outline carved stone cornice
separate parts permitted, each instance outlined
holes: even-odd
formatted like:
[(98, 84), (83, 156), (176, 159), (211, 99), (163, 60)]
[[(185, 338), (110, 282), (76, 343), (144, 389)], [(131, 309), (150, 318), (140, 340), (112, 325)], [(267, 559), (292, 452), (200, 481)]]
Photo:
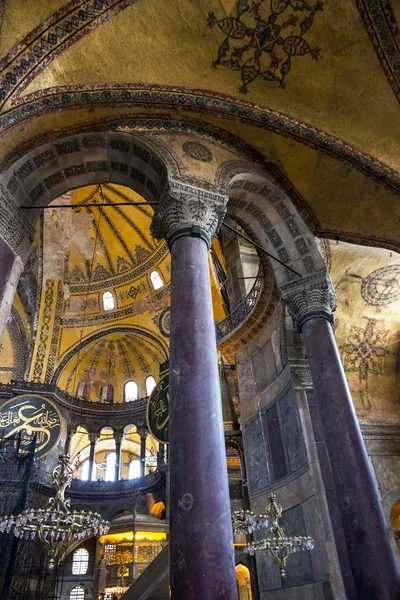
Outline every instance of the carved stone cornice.
[(210, 247), (212, 238), (218, 230), (225, 215), (228, 198), (223, 196), (177, 182), (171, 181), (165, 191), (159, 203), (152, 223), (151, 230), (153, 237), (160, 239), (165, 239), (170, 247), (175, 240), (183, 236), (200, 237)]
[(308, 360), (306, 359), (291, 359), (289, 361), (290, 371), (296, 376), (296, 380), (295, 388), (306, 389), (313, 389), (313, 384), (309, 367)]
[(295, 324), (300, 332), (306, 320), (318, 317), (322, 317), (328, 320), (333, 324), (334, 320), (332, 313), (336, 310), (336, 296), (327, 270), (324, 269), (314, 274), (284, 285), (280, 288), (282, 297)]
[(371, 420), (366, 420), (360, 419), (359, 422), (362, 434), (367, 448), (367, 452), (372, 455), (385, 455), (400, 456), (400, 422), (394, 422)]

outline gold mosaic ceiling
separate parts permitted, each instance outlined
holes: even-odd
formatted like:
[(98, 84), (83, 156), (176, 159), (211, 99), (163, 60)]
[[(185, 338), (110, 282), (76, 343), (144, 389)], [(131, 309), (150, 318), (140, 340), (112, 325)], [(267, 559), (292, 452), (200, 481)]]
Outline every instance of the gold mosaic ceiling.
[[(296, 189), (310, 214), (314, 230), (323, 236), (399, 247), (400, 243), (398, 194), (400, 190), (398, 145), (400, 126), (398, 99), (400, 95), (398, 7), (377, 3), (374, 14), (368, 0), (331, 0), (309, 3), (299, 0), (252, 1), (208, 0), (187, 3), (182, 0), (83, 0), (77, 3), (8, 0), (4, 8), (0, 50), (3, 55), (0, 122), (0, 147), (4, 166), (23, 153), (25, 144), (36, 147), (46, 138), (88, 128), (131, 127), (148, 135), (176, 126), (193, 128), (193, 135), (205, 141), (216, 135), (227, 144), (245, 145), (273, 163)], [(207, 178), (213, 182), (215, 170)]]

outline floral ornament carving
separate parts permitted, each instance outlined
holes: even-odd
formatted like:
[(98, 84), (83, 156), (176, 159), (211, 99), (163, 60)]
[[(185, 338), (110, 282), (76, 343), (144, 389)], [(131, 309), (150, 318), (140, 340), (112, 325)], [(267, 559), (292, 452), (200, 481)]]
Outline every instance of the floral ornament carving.
[(218, 230), (226, 212), (227, 198), (195, 188), (187, 186), (179, 185), (173, 183), (170, 189), (165, 192), (159, 204), (159, 208), (152, 222), (152, 233), (154, 237), (159, 239), (163, 238), (170, 241), (179, 230), (190, 228), (196, 225), (210, 240)]
[(259, 77), (270, 82), (275, 82), (284, 89), (286, 82), (286, 78), (291, 68), (293, 59), (309, 54), (315, 61), (319, 56), (320, 47), (312, 48), (304, 37), (313, 24), (316, 14), (323, 9), (323, 3), (319, 1), (313, 4), (304, 0), (261, 0), (249, 2), (245, 0), (236, 0), (236, 16), (230, 16), (218, 20), (214, 13), (208, 13), (208, 27), (213, 28), (216, 24), (226, 37), (218, 49), (217, 59), (211, 65), (214, 69), (220, 65), (241, 73), (242, 85), (238, 90), (242, 93), (247, 93), (249, 84)]
[(342, 354), (343, 365), (346, 372), (359, 372), (360, 383), (367, 383), (368, 374), (383, 375), (384, 357), (391, 352), (385, 348), (387, 341), (389, 330), (379, 329), (375, 329), (375, 319), (369, 319), (365, 329), (356, 326), (352, 326), (349, 333), (346, 344), (339, 347)]

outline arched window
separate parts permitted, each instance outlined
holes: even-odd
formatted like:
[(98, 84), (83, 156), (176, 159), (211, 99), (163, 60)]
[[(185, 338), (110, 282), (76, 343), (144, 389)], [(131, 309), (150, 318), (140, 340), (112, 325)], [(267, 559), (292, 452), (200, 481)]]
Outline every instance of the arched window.
[(105, 477), (105, 481), (115, 481), (115, 472), (116, 454), (115, 452), (111, 452), (111, 453), (107, 455), (106, 462)]
[(152, 376), (148, 376), (146, 379), (146, 395), (149, 396), (152, 392), (156, 384), (155, 378)]
[(89, 400), (89, 386), (88, 382), (81, 380), (83, 381), (80, 381), (77, 387), (76, 395), (87, 400)]
[(137, 383), (133, 381), (129, 381), (125, 384), (124, 389), (124, 398), (125, 402), (128, 402), (133, 401), (138, 399), (139, 395), (139, 391)]
[(132, 479), (139, 478), (140, 476), (140, 460), (139, 459), (135, 460), (134, 460), (129, 463), (128, 475), (128, 479)]
[(164, 286), (164, 284), (160, 275), (158, 271), (155, 270), (151, 272), (150, 277), (153, 287), (156, 291), (160, 289)]
[(251, 580), (250, 576), (250, 572), (247, 566), (242, 563), (238, 563), (236, 566), (236, 576), (238, 591), (239, 600), (252, 600)]
[(84, 575), (87, 573), (89, 560), (89, 552), (84, 548), (80, 548), (73, 553), (72, 569), (72, 574), (77, 575)]
[(101, 401), (107, 403), (113, 403), (114, 399), (114, 389), (113, 385), (109, 384), (107, 384), (101, 387)]
[(109, 291), (105, 292), (104, 292), (102, 296), (103, 308), (106, 311), (114, 310), (115, 308), (115, 303), (113, 294)]
[(84, 600), (85, 596), (85, 592), (83, 587), (81, 586), (76, 586), (71, 590), (69, 598), (71, 600)]
[(84, 481), (88, 481), (89, 479), (89, 460), (85, 460), (82, 464), (81, 468), (81, 472), (80, 479)]

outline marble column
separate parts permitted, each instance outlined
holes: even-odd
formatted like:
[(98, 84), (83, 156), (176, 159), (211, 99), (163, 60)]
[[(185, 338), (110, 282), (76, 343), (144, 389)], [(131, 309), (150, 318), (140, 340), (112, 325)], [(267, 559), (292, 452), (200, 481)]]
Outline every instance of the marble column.
[(21, 260), (2, 237), (0, 235), (0, 340), (1, 340), (10, 312), (19, 278), (23, 269), (23, 264)]
[(169, 454), (170, 482), (170, 579), (172, 597), (176, 600), (198, 599), (211, 600), (237, 600), (237, 595), (230, 507), (215, 332), (209, 274), (208, 253), (212, 236), (216, 233), (225, 209), (225, 200), (192, 188), (182, 187), (163, 199), (156, 217), (157, 225), (168, 242), (171, 253), (170, 403)]
[[(88, 435), (90, 444), (89, 463), (89, 470), (88, 481), (92, 481), (93, 477), (93, 473), (95, 466), (95, 451), (96, 443), (98, 438), (97, 434), (92, 434), (92, 433)], [(97, 479), (97, 473), (95, 473), (95, 479)]]
[(142, 479), (145, 475), (145, 471), (146, 447), (147, 432), (145, 431), (139, 431), (140, 441), (140, 476)]
[(115, 481), (118, 481), (120, 477), (121, 455), (121, 447), (123, 435), (123, 433), (114, 431), (114, 437), (116, 449), (115, 450), (116, 457), (115, 464)]
[[(337, 527), (333, 527), (345, 588), (356, 590), (348, 598), (390, 600), (400, 597), (400, 577), (388, 534), (381, 505), (342, 364), (332, 330), (333, 317), (332, 312), (335, 308), (335, 296), (327, 272), (321, 272), (311, 277), (304, 278), (301, 287), (293, 283), (283, 287), (283, 297), (294, 320), (303, 335), (311, 375), (330, 464), (330, 473), (323, 477), (329, 506), (335, 501), (342, 523)], [(347, 560), (341, 561), (342, 549), (347, 549), (353, 580), (349, 581), (351, 576), (344, 566)], [(330, 475), (334, 488), (326, 485)]]

